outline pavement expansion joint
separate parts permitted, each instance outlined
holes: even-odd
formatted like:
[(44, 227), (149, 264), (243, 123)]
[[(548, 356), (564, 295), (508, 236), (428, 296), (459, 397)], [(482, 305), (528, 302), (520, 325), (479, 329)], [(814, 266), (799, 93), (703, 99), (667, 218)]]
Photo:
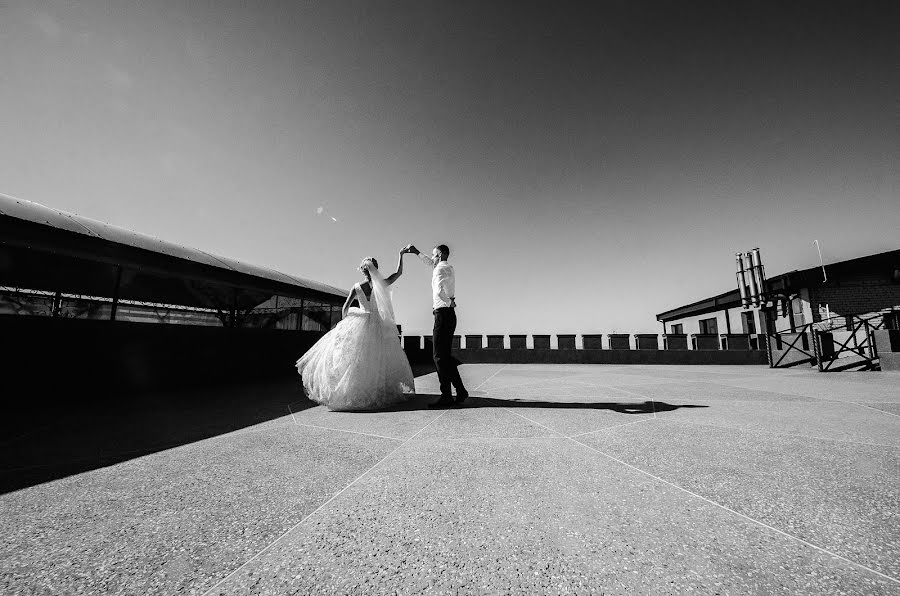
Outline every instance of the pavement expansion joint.
[[(764, 392), (795, 397), (799, 396), (811, 399), (833, 403), (844, 404), (850, 404), (876, 411), (882, 414), (896, 417), (900, 417), (900, 415), (873, 407), (866, 404), (854, 401), (846, 400), (831, 399), (799, 393), (793, 393), (771, 389), (765, 389)], [(744, 387), (732, 385), (718, 381), (707, 381), (714, 384), (735, 388), (736, 387), (746, 389)]]
[(606, 457), (622, 465), (632, 469), (657, 481), (663, 483), (719, 508), (778, 534), (798, 542), (823, 553), (869, 572), (900, 585), (900, 579), (893, 577), (824, 548), (737, 511), (726, 506), (662, 478), (580, 441), (569, 439), (574, 442)]
[(345, 433), (348, 433), (395, 441), (403, 441), (406, 440), (402, 438), (376, 434), (359, 431), (311, 424), (298, 422), (295, 420), (294, 422), (296, 426), (306, 427)]
[[(691, 425), (726, 429), (746, 432), (770, 434), (806, 439), (846, 443), (861, 445), (900, 449), (900, 444), (893, 445), (889, 444), (858, 441), (847, 439), (834, 438), (778, 431), (772, 431), (754, 428), (750, 428), (733, 425), (716, 424), (703, 422), (696, 422), (680, 419), (675, 420), (668, 420), (662, 421), (673, 424), (687, 424)], [(575, 436), (580, 436), (591, 433), (583, 433)]]
[(880, 412), (881, 414), (885, 414), (891, 416), (900, 418), (900, 414), (898, 414), (884, 410), (879, 409), (869, 405), (857, 402), (849, 402), (863, 407)]
[[(663, 483), (728, 512), (760, 526), (826, 554), (900, 585), (900, 579), (893, 577), (807, 541), (763, 522), (734, 510), (722, 504), (705, 497), (626, 462), (587, 444), (570, 437), (564, 437), (577, 444), (581, 445), (614, 461), (649, 477), (659, 482)], [(545, 426), (523, 415), (504, 408), (512, 413), (548, 430), (552, 430)]]
[(520, 417), (530, 422), (531, 423), (541, 427), (548, 431), (554, 435), (559, 436), (565, 438), (562, 434), (544, 425), (529, 418), (510, 409), (504, 407), (503, 409), (510, 413)]
[(435, 417), (413, 435), (405, 440), (339, 491), (326, 500), (310, 513), (276, 538), (269, 544), (247, 560), (204, 592), (203, 596), (210, 594), (225, 582), (239, 572), (249, 564), (268, 551), (283, 539), (321, 510), (378, 467), (395, 453), (443, 416), (447, 411), (447, 409)]
[(460, 442), (478, 440), (512, 440), (525, 441), (548, 440), (558, 440), (569, 438), (558, 434), (557, 436), (543, 436), (521, 437), (485, 436), (477, 436), (457, 437), (442, 439), (448, 441), (455, 441)]
[(655, 414), (654, 417), (629, 422), (606, 427), (573, 435), (566, 436), (567, 439), (572, 439), (583, 436), (598, 433), (617, 428), (656, 420)]
[[(553, 381), (577, 381), (577, 376), (586, 376), (584, 375), (569, 375), (565, 376), (555, 377), (545, 379), (541, 379), (504, 385), (494, 388), (494, 390), (502, 390), (525, 387), (532, 385), (537, 385)], [(491, 379), (486, 379), (479, 387), (485, 383)], [(486, 393), (491, 390), (485, 390)]]
[(476, 391), (480, 389), (483, 385), (493, 378), (502, 371), (507, 368), (507, 365), (503, 365), (496, 371), (488, 377), (477, 386), (471, 391)]

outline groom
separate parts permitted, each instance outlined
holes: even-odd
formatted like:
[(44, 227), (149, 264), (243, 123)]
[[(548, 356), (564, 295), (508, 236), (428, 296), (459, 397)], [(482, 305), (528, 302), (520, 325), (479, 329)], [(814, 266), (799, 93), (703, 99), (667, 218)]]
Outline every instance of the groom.
[[(428, 406), (432, 408), (444, 408), (463, 403), (469, 395), (462, 382), (458, 369), (459, 362), (451, 355), (452, 341), (457, 324), (455, 309), (455, 270), (447, 261), (450, 253), (449, 248), (444, 244), (434, 247), (431, 257), (423, 255), (414, 245), (409, 245), (403, 250), (417, 255), (428, 265), (433, 268), (432, 279), (434, 325), (433, 330), (433, 358), (437, 371), (440, 384), (441, 398), (436, 402)], [(456, 400), (454, 401), (451, 394), (451, 384), (456, 390)]]

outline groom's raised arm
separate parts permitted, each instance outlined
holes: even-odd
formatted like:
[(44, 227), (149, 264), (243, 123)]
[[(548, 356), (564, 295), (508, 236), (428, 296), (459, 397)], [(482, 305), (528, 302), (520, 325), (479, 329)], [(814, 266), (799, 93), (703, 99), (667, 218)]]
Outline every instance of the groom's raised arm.
[(432, 259), (422, 254), (416, 247), (412, 245), (407, 245), (408, 252), (415, 254), (422, 262), (428, 266), (433, 269), (436, 266)]

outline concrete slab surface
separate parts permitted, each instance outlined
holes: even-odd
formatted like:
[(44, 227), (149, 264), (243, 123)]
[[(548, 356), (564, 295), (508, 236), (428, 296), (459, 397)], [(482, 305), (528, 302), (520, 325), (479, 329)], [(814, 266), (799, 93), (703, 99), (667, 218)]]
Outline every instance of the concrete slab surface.
[[(210, 405), (210, 420), (199, 434), (179, 428), (176, 413), (155, 412), (92, 438), (55, 423), (0, 443), (0, 475), (21, 488), (0, 494), (0, 594), (900, 594), (900, 421), (897, 382), (883, 373), (818, 373), (808, 369), (770, 370), (765, 367), (709, 366), (507, 365), (465, 365), (460, 370), (473, 396), (460, 409), (430, 410), (426, 405), (438, 396), (434, 373), (417, 378), (417, 398), (391, 411), (336, 414), (292, 394), (296, 386), (261, 385), (228, 392), (225, 401), (240, 406)], [(13, 481), (26, 468), (70, 465), (72, 470), (31, 486)], [(103, 448), (124, 461), (83, 470), (73, 463)], [(203, 411), (190, 411), (190, 420), (204, 420)], [(223, 420), (234, 410), (244, 422)], [(146, 450), (129, 457), (131, 446)]]

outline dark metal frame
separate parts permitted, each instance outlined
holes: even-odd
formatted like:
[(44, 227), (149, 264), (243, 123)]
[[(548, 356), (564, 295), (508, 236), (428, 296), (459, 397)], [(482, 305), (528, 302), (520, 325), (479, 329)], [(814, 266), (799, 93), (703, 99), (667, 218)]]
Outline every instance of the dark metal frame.
[[(812, 330), (812, 322), (805, 325), (797, 331), (767, 333), (766, 336), (769, 356), (770, 368), (783, 368), (808, 363), (815, 363), (819, 361), (820, 357), (816, 348), (816, 341), (813, 333), (812, 343), (813, 341), (812, 351), (806, 351), (810, 349), (797, 346), (798, 342), (802, 342), (803, 338), (807, 337), (807, 333)], [(808, 358), (791, 362), (784, 365), (781, 364), (784, 360), (792, 351), (799, 352)], [(775, 349), (784, 349), (776, 347), (783, 344), (788, 344), (782, 355), (775, 362), (773, 351)], [(788, 333), (796, 334), (794, 340), (789, 343), (781, 339), (781, 335)]]
[[(878, 355), (873, 333), (877, 330), (886, 328), (884, 312), (867, 316), (852, 315), (837, 317), (814, 323), (808, 323), (791, 332), (770, 332), (766, 334), (770, 368), (783, 368), (806, 363), (815, 364), (820, 372), (836, 372), (856, 368), (875, 370), (880, 367)], [(830, 330), (838, 328), (831, 323), (837, 319), (843, 320), (842, 329), (851, 333), (843, 342), (834, 340)], [(837, 365), (842, 354), (852, 353), (859, 358), (843, 365)], [(795, 352), (800, 352), (805, 358), (782, 365), (784, 358)], [(784, 349), (784, 353), (775, 361), (773, 351), (777, 346), (787, 344), (787, 348), (776, 348)], [(782, 341), (781, 336), (786, 333), (796, 333), (796, 337), (790, 342)], [(808, 349), (798, 345), (808, 335), (812, 344)], [(865, 338), (860, 340), (860, 334)]]
[[(815, 330), (817, 359), (818, 368), (820, 372), (833, 372), (860, 367), (867, 369), (874, 369), (879, 368), (878, 356), (873, 334), (875, 330), (884, 328), (884, 314), (877, 314), (866, 318), (853, 315), (845, 317), (845, 330), (850, 332), (850, 336), (843, 342), (839, 343), (832, 338), (832, 347), (837, 346), (836, 350), (827, 358), (823, 357), (822, 341), (824, 333), (830, 333), (825, 330)], [(857, 360), (844, 366), (833, 367), (840, 358), (840, 354), (850, 352), (863, 359), (863, 363)], [(865, 330), (863, 342), (859, 342), (859, 334), (860, 330)], [(848, 346), (852, 340), (853, 346)]]

